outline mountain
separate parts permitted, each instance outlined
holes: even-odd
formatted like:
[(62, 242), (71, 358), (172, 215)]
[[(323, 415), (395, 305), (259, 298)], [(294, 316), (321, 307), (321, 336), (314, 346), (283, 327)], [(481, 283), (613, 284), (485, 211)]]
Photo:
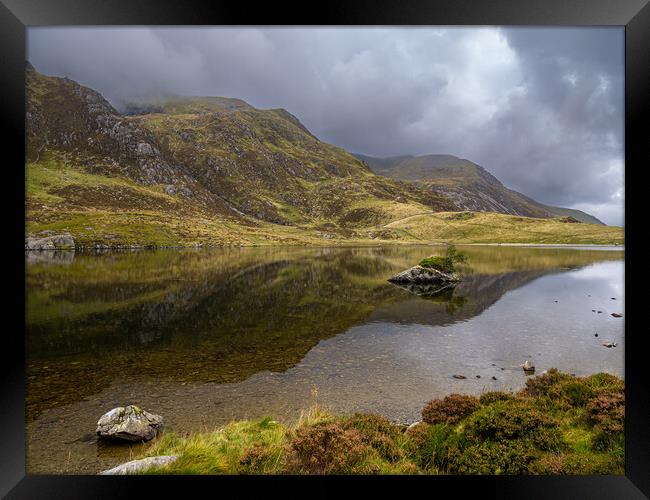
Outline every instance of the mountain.
[[(283, 109), (257, 109), (239, 98), (170, 96), (151, 101), (125, 104), (119, 112), (101, 94), (70, 79), (47, 76), (26, 65), (26, 236), (37, 238), (69, 232), (78, 248), (102, 248), (225, 245), (332, 245), (349, 243), (420, 242), (426, 241), (473, 242), (472, 231), (445, 232), (444, 238), (437, 228), (464, 226), (465, 218), (448, 226), (446, 216), (463, 210), (506, 209), (514, 203), (500, 183), (481, 168), (461, 159), (462, 168), (448, 172), (430, 185), (423, 181), (410, 182), (422, 175), (415, 167), (410, 179), (398, 179), (376, 174), (365, 162), (345, 150), (319, 140), (295, 116)], [(621, 228), (598, 232), (589, 227), (577, 228), (564, 219), (527, 219), (525, 234), (536, 235), (530, 242), (586, 242), (613, 243), (623, 241)], [(499, 241), (521, 241), (520, 219), (491, 221), (500, 226)], [(511, 191), (529, 205), (528, 216), (549, 217), (533, 201)], [(472, 205), (477, 190), (466, 182), (472, 171), (483, 202)], [(413, 229), (411, 222), (425, 215), (426, 227)], [(390, 158), (385, 162), (384, 175), (396, 161)]]
[(545, 218), (570, 217), (578, 221), (591, 224), (604, 224), (596, 218), (579, 210), (544, 205), (516, 191), (507, 188), (495, 177), (482, 167), (468, 160), (449, 155), (401, 156), (382, 158), (377, 158), (360, 154), (354, 155), (363, 161), (376, 173), (391, 178), (407, 181), (430, 190), (438, 195), (451, 197), (462, 210), (493, 212), (530, 217)]
[(127, 114), (120, 113), (97, 92), (69, 79), (42, 75), (28, 65), (26, 75), (27, 226), (33, 232), (69, 230), (81, 244), (117, 245), (138, 243), (142, 238), (155, 245), (171, 245), (183, 243), (248, 244), (367, 237), (366, 230), (415, 213), (459, 209), (450, 199), (408, 183), (375, 175), (366, 165), (345, 150), (318, 140), (296, 117), (282, 109), (259, 110), (241, 100), (218, 97), (170, 97), (160, 101), (125, 106)]

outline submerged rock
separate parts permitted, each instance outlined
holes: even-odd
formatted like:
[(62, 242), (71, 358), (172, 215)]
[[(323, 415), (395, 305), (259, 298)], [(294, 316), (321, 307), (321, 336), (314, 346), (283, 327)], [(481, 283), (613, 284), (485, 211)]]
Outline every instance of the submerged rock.
[(461, 280), (457, 273), (447, 272), (430, 267), (425, 267), (420, 265), (416, 265), (411, 268), (401, 272), (394, 276), (388, 279), (389, 282), (398, 283), (433, 284), (436, 283), (442, 283), (457, 282)]
[(112, 440), (137, 441), (147, 441), (155, 437), (158, 431), (162, 428), (163, 420), (161, 416), (152, 414), (134, 405), (127, 405), (129, 406), (115, 408), (103, 415), (98, 421), (96, 432), (100, 438)]
[(75, 250), (75, 243), (73, 237), (69, 234), (67, 234), (48, 236), (40, 238), (32, 237), (27, 237), (25, 241), (25, 250)]
[(133, 474), (144, 471), (152, 467), (163, 466), (172, 463), (178, 459), (178, 456), (172, 455), (167, 456), (162, 456), (148, 457), (143, 459), (135, 460), (121, 464), (115, 467), (98, 473), (100, 475), (122, 475)]

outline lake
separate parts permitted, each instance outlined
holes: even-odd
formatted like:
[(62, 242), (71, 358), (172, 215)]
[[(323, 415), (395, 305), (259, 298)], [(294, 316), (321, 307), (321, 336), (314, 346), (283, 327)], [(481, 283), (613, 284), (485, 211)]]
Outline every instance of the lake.
[[(581, 376), (603, 371), (624, 376), (624, 318), (612, 318), (611, 312), (624, 313), (624, 251), (619, 247), (566, 247), (458, 246), (469, 258), (460, 268), (465, 278), (454, 289), (422, 297), (386, 281), (390, 276), (445, 248), (424, 246), (354, 248), (250, 248), (131, 251), (90, 254), (27, 252), (26, 424), (28, 473), (94, 473), (130, 459), (143, 445), (108, 445), (96, 440), (94, 433), (98, 417), (114, 407), (133, 403), (164, 417), (167, 428), (181, 433), (211, 430), (235, 419), (270, 417), (290, 423), (315, 404), (338, 415), (370, 411), (407, 424), (418, 420), (425, 402), (454, 392), (477, 394), (489, 390), (519, 390), (527, 378), (519, 364), (532, 358), (538, 374), (552, 367)], [(615, 341), (618, 347), (604, 348), (604, 341)]]

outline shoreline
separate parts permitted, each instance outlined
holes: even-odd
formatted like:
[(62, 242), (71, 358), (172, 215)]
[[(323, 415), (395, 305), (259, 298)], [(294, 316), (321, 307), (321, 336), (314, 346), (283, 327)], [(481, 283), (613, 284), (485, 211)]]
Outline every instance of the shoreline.
[[(254, 420), (235, 420), (216, 429), (187, 434), (165, 431), (128, 464), (143, 465), (135, 474), (413, 474), (453, 475), (494, 474), (574, 475), (624, 474), (624, 379), (603, 372), (581, 377), (551, 369), (537, 376), (530, 377), (522, 390), (515, 392), (489, 391), (473, 396), (454, 393), (428, 402), (422, 409), (420, 420), (410, 425), (393, 422), (378, 414), (332, 415), (315, 406), (304, 412), (294, 425), (286, 425), (269, 416)], [(149, 467), (148, 463), (157, 461), (155, 457), (174, 457), (168, 465)]]
[(379, 242), (369, 242), (365, 240), (359, 241), (347, 241), (336, 244), (297, 243), (243, 244), (224, 245), (212, 244), (188, 245), (125, 245), (96, 247), (90, 246), (82, 246), (71, 248), (25, 248), (25, 253), (38, 252), (61, 252), (100, 253), (119, 250), (149, 250), (202, 249), (263, 248), (284, 247), (307, 248), (329, 248), (360, 247), (375, 248), (373, 247), (428, 246), (440, 247), (447, 246), (492, 246), (542, 248), (591, 248), (619, 250), (625, 250), (625, 246), (616, 244), (556, 243), (477, 243), (431, 242), (418, 242), (383, 240)]

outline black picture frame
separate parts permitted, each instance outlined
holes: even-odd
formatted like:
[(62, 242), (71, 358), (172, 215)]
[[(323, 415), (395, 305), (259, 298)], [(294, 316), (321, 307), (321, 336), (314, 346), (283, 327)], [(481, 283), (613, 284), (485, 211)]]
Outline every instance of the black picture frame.
[[(443, 494), (443, 489), (459, 496), (478, 488), (482, 497), (535, 499), (540, 498), (647, 498), (650, 494), (650, 395), (643, 342), (648, 330), (640, 326), (642, 295), (632, 293), (634, 280), (640, 280), (642, 227), (634, 228), (643, 216), (642, 191), (646, 185), (641, 178), (645, 164), (647, 115), (650, 90), (650, 7), (647, 0), (473, 0), (331, 1), (319, 4), (212, 2), (160, 0), (0, 0), (0, 101), (3, 123), (3, 170), (2, 197), (6, 204), (3, 221), (8, 257), (3, 264), (9, 281), (5, 283), (4, 315), (10, 318), (3, 323), (0, 422), (2, 441), (0, 456), (0, 494), (9, 498), (74, 498), (131, 497), (140, 491), (152, 496), (154, 486), (169, 494), (190, 494), (195, 487), (206, 487), (215, 494), (223, 494), (223, 486), (235, 486), (242, 495), (250, 485), (269, 488), (278, 481), (292, 493), (303, 487), (307, 495), (314, 487), (343, 490), (362, 481), (364, 488), (383, 490), (389, 485), (401, 489), (419, 486), (431, 494)], [(19, 214), (24, 211), (24, 150), (25, 54), (26, 26), (42, 25), (234, 25), (548, 25), (581, 26), (614, 25), (625, 26), (625, 262), (626, 334), (625, 357), (626, 400), (626, 476), (570, 476), (462, 477), (456, 476), (367, 478), (215, 477), (121, 477), (25, 475), (24, 299), (25, 295), (24, 221)]]

